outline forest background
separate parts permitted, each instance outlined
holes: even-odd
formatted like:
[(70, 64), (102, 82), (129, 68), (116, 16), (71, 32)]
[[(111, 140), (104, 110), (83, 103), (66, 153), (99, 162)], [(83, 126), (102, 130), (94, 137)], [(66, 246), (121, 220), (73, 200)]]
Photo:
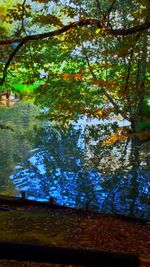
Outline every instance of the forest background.
[(72, 0), (57, 0), (53, 1), (49, 0), (1, 0), (0, 5), (0, 86), (1, 94), (7, 91), (11, 91), (21, 98), (23, 96), (34, 98), (35, 102), (42, 107), (47, 107), (46, 117), (53, 120), (66, 124), (72, 119), (77, 119), (80, 114), (85, 114), (89, 117), (106, 118), (112, 113), (120, 115), (126, 120), (130, 122), (129, 134), (144, 132), (147, 136), (147, 131), (150, 127), (149, 82), (149, 56), (150, 52), (148, 44), (149, 40), (150, 14), (150, 4), (149, 0), (126, 0), (109, 0), (105, 1), (101, 0), (88, 1)]

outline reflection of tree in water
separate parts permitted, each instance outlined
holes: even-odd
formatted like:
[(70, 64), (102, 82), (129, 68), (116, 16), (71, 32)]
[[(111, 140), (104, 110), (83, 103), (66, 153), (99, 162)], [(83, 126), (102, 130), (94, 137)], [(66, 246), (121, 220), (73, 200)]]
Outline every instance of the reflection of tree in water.
[(47, 130), (42, 129), (38, 131), (37, 135), (35, 139), (35, 147), (38, 147), (33, 156), (29, 158), (25, 163), (24, 161), (23, 169), (18, 172), (12, 177), (15, 183), (20, 190), (27, 190), (30, 197), (45, 199), (52, 195), (60, 204), (70, 205), (73, 206), (77, 205), (83, 207), (91, 200), (95, 199), (94, 185), (93, 183), (97, 178), (97, 183), (102, 177), (93, 170), (86, 170), (83, 166), (84, 160), (83, 147), (80, 146), (80, 142), (82, 138), (81, 129), (75, 130), (71, 126), (67, 133), (59, 131), (59, 132), (52, 128), (47, 128)]
[(30, 150), (32, 146), (32, 142), (34, 135), (34, 130), (35, 126), (39, 127), (37, 120), (35, 120), (35, 116), (38, 111), (36, 107), (30, 102), (25, 102), (18, 102), (13, 106), (8, 108), (6, 107), (0, 107), (0, 123), (6, 126), (2, 129), (0, 129), (0, 193), (7, 194), (15, 194), (16, 190), (8, 178), (14, 170), (16, 163), (21, 161), (28, 157), (30, 153)]
[(21, 190), (27, 190), (30, 198), (42, 199), (47, 200), (51, 195), (55, 198), (58, 204), (81, 207), (85, 207), (89, 209), (122, 214), (137, 217), (144, 218), (148, 217), (148, 193), (147, 189), (148, 179), (148, 154), (146, 153), (147, 145), (139, 143), (133, 140), (125, 140), (121, 142), (117, 142), (112, 146), (101, 147), (100, 144), (104, 137), (105, 132), (110, 129), (96, 124), (95, 126), (87, 126), (75, 128), (71, 126), (66, 132), (58, 131), (52, 127), (48, 127), (44, 129), (38, 129), (35, 139), (35, 146), (37, 149), (31, 157), (22, 165), (23, 169), (16, 173), (12, 178), (17, 187)]
[[(101, 148), (97, 146), (87, 146), (88, 154), (87, 158), (93, 166), (97, 163), (97, 168), (99, 172), (103, 173), (103, 177), (106, 177), (103, 183), (103, 187), (108, 193), (103, 206), (100, 211), (124, 214), (130, 216), (143, 218), (144, 216), (148, 218), (149, 216), (149, 206), (150, 178), (149, 159), (150, 153), (149, 147), (149, 143), (143, 143), (138, 140), (134, 139), (129, 139), (121, 142), (118, 142), (112, 145), (103, 147)], [(101, 135), (99, 140), (103, 140)]]

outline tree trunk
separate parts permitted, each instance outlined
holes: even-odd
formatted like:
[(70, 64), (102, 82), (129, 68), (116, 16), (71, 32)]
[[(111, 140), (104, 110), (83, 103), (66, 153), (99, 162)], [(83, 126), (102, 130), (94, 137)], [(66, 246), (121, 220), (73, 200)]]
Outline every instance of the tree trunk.
[(148, 34), (147, 30), (144, 34), (143, 39), (143, 46), (141, 59), (140, 66), (139, 80), (138, 87), (138, 95), (140, 99), (139, 100), (137, 108), (137, 113), (140, 119), (142, 120), (143, 118), (143, 109), (145, 94), (145, 83), (146, 75), (147, 59), (147, 44), (148, 38)]
[(137, 102), (135, 110), (131, 117), (130, 122), (131, 120), (131, 127), (132, 131), (139, 131), (140, 129), (138, 128), (139, 124), (144, 122), (144, 105), (146, 93), (145, 85), (147, 66), (147, 49), (148, 37), (148, 33), (147, 31), (143, 34), (142, 43), (142, 51), (139, 59), (137, 63), (137, 75), (136, 88), (136, 92), (137, 94), (135, 102)]

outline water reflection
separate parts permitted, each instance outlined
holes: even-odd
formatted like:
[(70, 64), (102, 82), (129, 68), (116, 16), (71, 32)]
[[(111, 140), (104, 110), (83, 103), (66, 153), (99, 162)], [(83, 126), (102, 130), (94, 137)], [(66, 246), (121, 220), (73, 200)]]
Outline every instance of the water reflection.
[[(23, 190), (27, 191), (28, 198), (43, 201), (48, 200), (50, 196), (53, 196), (58, 204), (74, 207), (85, 208), (91, 210), (112, 213), (116, 213), (144, 219), (148, 219), (149, 205), (150, 178), (149, 163), (149, 143), (140, 143), (135, 140), (124, 140), (105, 147), (100, 145), (104, 139), (105, 135), (110, 133), (116, 125), (112, 122), (92, 121), (84, 117), (77, 123), (73, 122), (67, 130), (59, 130), (46, 122), (42, 123), (33, 119), (33, 114), (37, 112), (26, 104), (19, 103), (13, 110), (20, 123), (14, 121), (10, 114), (7, 114), (9, 123), (20, 128), (20, 132), (16, 131), (13, 133), (7, 132), (7, 137), (13, 141), (9, 143), (9, 148), (5, 145), (9, 141), (5, 139), (0, 141), (0, 148), (4, 148), (3, 154), (1, 158), (2, 167), (0, 167), (1, 175), (6, 179), (0, 187), (2, 193), (8, 189), (11, 195)], [(4, 167), (3, 159), (7, 167)], [(26, 109), (26, 113), (21, 111)]]

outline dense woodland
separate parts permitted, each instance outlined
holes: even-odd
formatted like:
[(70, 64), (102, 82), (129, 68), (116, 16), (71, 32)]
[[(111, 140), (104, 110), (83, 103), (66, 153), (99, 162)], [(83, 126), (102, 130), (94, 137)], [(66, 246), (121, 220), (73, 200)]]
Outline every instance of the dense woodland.
[(150, 18), (150, 4), (149, 0), (106, 0), (53, 0), (1, 0), (0, 5), (0, 88), (1, 92), (12, 91), (20, 97), (25, 96), (32, 97), (38, 105), (49, 108), (45, 114), (46, 117), (59, 122), (67, 123), (72, 119), (77, 119), (80, 114), (85, 114), (89, 117), (106, 118), (112, 113), (119, 115), (131, 123), (130, 132), (132, 133), (146, 131), (150, 128), (150, 124), (149, 117), (150, 113), (149, 98), (149, 64), (148, 59), (150, 52), (148, 45), (149, 38)]

